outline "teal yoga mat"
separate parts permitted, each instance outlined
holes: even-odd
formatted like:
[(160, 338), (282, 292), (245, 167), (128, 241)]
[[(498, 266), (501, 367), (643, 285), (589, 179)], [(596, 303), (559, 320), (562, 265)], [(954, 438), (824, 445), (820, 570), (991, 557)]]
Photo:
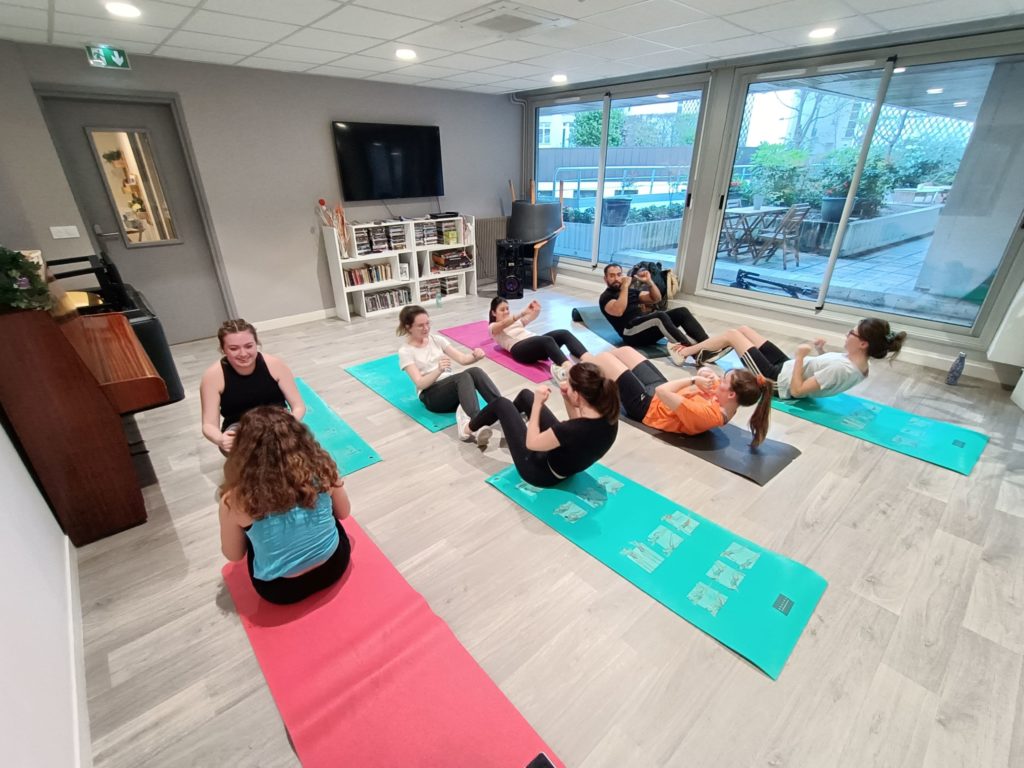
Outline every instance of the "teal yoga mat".
[(300, 394), (306, 405), (306, 412), (303, 421), (311, 430), (319, 443), (334, 459), (342, 475), (348, 475), (382, 460), (380, 456), (301, 379), (297, 378), (296, 383)]
[[(627, 344), (605, 317), (598, 306), (584, 306), (574, 308), (571, 313), (574, 321), (583, 323), (588, 329), (610, 344), (619, 347), (632, 345)], [(656, 344), (634, 348), (649, 358), (668, 357), (667, 341), (663, 341)]]
[[(990, 439), (987, 435), (949, 423), (914, 414), (852, 395), (846, 393), (823, 398), (805, 398), (786, 400), (774, 398), (772, 404), (775, 409), (889, 449), (966, 475), (970, 474)], [(743, 365), (734, 352), (718, 362), (720, 366), (727, 369)]]
[(687, 621), (753, 663), (775, 680), (780, 674), (827, 585), (825, 579), (807, 567), (741, 537), (674, 502), (599, 464), (551, 489), (539, 489), (523, 481), (512, 466), (486, 481), (565, 537)]

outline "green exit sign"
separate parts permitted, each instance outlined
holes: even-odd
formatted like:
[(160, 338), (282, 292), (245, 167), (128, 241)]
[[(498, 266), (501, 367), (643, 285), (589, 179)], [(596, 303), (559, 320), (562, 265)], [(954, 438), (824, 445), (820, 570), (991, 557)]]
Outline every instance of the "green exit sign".
[(86, 48), (89, 64), (96, 67), (116, 69), (131, 69), (126, 52), (124, 50), (105, 45), (87, 45)]

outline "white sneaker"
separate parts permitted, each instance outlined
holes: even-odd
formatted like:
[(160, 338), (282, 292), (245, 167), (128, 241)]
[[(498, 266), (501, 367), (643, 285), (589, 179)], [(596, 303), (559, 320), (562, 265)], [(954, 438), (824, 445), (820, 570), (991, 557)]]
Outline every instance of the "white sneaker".
[(486, 448), (493, 433), (492, 427), (485, 425), (476, 431), (475, 438), (477, 445), (482, 449)]
[(473, 442), (475, 439), (474, 435), (469, 428), (470, 418), (460, 405), (457, 408), (455, 413), (459, 438), (466, 442)]
[(564, 367), (558, 364), (552, 363), (549, 370), (552, 379), (556, 386), (560, 386), (561, 383), (567, 380), (568, 376), (568, 370)]
[(684, 366), (687, 357), (681, 353), (681, 349), (682, 345), (678, 343), (669, 342), (668, 347), (669, 354), (673, 363), (678, 366)]

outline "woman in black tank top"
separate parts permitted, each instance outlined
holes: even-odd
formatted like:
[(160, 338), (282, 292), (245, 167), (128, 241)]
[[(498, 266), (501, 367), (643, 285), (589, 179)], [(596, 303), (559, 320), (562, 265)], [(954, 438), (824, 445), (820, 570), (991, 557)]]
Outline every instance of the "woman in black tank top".
[(234, 441), (237, 425), (244, 413), (253, 408), (264, 405), (287, 406), (295, 418), (300, 420), (305, 412), (305, 406), (298, 392), (293, 375), (288, 366), (276, 357), (261, 354), (258, 349), (258, 338), (254, 327), (242, 319), (226, 321), (218, 331), (218, 340), (224, 357), (207, 369), (202, 378), (200, 387), (203, 434), (225, 454), (230, 451)]

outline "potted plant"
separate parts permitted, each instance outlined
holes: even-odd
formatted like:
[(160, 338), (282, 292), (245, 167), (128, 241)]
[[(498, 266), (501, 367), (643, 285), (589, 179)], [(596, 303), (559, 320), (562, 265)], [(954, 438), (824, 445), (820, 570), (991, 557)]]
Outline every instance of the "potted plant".
[[(822, 167), (820, 179), (822, 191), (822, 220), (835, 222), (839, 220), (849, 190), (859, 154), (858, 147), (846, 147), (830, 153), (825, 159)], [(865, 164), (855, 200), (857, 214), (864, 218), (873, 218), (877, 216), (887, 194), (893, 188), (896, 177), (891, 164), (880, 151), (871, 151)]]
[(11, 310), (21, 310), (48, 309), (51, 304), (51, 298), (47, 286), (41, 277), (38, 265), (28, 259), (22, 253), (0, 246), (0, 311)]

